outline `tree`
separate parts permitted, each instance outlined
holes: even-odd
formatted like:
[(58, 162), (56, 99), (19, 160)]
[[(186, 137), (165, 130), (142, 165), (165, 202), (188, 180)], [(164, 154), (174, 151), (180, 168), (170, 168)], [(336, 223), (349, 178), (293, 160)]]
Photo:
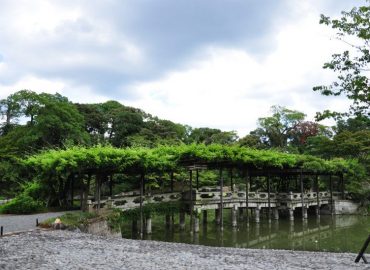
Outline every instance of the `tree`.
[(266, 148), (266, 145), (262, 143), (259, 137), (259, 136), (253, 134), (249, 134), (243, 137), (238, 140), (238, 144), (241, 146), (253, 148), (258, 149), (262, 149)]
[(287, 147), (289, 141), (292, 140), (292, 131), (305, 119), (305, 114), (301, 112), (295, 110), (291, 110), (284, 107), (278, 106), (272, 106), (271, 110), (273, 114), (272, 116), (258, 119), (258, 128), (250, 133), (259, 137), (261, 141), (266, 145), (270, 147), (274, 147), (283, 148)]
[(6, 134), (14, 127), (18, 117), (21, 115), (21, 109), (19, 104), (15, 98), (14, 99), (14, 95), (10, 95), (5, 99), (0, 100), (0, 112), (2, 119), (5, 119), (5, 122), (1, 124), (1, 128), (0, 135), (4, 135)]
[(348, 131), (353, 132), (365, 130), (370, 130), (370, 118), (360, 115), (358, 116), (353, 118), (349, 118), (345, 120), (343, 119), (338, 120), (337, 123), (336, 131), (338, 134), (344, 131)]
[(39, 112), (45, 101), (44, 99), (47, 99), (47, 95), (43, 94), (38, 95), (38, 94), (32, 91), (28, 90), (22, 90), (13, 94), (12, 97), (13, 98), (15, 102), (17, 102), (20, 109), (20, 113), (24, 116), (26, 117), (30, 117), (30, 122), (29, 120), (30, 125), (34, 125), (34, 118)]
[(210, 144), (214, 143), (225, 144), (231, 144), (237, 141), (238, 137), (235, 131), (222, 131), (218, 129), (206, 128), (195, 128), (190, 131), (190, 133), (188, 137), (188, 143), (203, 143), (207, 145)]
[(0, 148), (6, 153), (10, 153), (14, 155), (23, 155), (34, 152), (43, 148), (58, 147), (64, 147), (65, 144), (83, 144), (88, 142), (88, 137), (83, 128), (84, 120), (75, 107), (67, 98), (57, 94), (52, 95), (44, 93), (39, 94), (26, 90), (22, 90), (9, 96), (6, 100), (11, 101), (17, 109), (17, 113), (13, 113), (11, 121), (17, 122), (20, 117), (29, 117), (32, 119), (28, 123), (14, 126), (0, 137)]
[(320, 24), (324, 24), (329, 26), (338, 31), (337, 34), (338, 39), (343, 41), (349, 45), (350, 49), (340, 53), (333, 54), (331, 61), (324, 64), (324, 69), (330, 69), (339, 74), (336, 81), (328, 86), (321, 86), (313, 87), (314, 91), (318, 91), (327, 96), (337, 96), (344, 95), (353, 102), (348, 112), (343, 114), (327, 111), (317, 114), (317, 119), (322, 119), (328, 117), (359, 115), (369, 117), (370, 113), (370, 83), (368, 78), (370, 59), (370, 6), (362, 6), (353, 8), (350, 12), (343, 11), (340, 19), (332, 19), (321, 14)]

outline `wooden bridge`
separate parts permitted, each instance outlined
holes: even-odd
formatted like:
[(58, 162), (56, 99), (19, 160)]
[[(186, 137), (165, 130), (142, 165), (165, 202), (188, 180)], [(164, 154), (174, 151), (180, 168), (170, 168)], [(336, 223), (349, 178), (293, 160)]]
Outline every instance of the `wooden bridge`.
[[(281, 214), (288, 217), (293, 222), (296, 210), (297, 209), (303, 219), (307, 219), (308, 212), (314, 213), (320, 216), (320, 209), (324, 208), (329, 209), (334, 215), (335, 211), (333, 207), (335, 200), (342, 199), (343, 193), (326, 191), (298, 193), (247, 192), (244, 190), (236, 190), (232, 191), (230, 187), (223, 187), (223, 193), (220, 186), (216, 187), (204, 187), (183, 192), (176, 192), (140, 195), (140, 191), (136, 191), (123, 193), (98, 201), (88, 201), (89, 211), (93, 211), (102, 208), (116, 208), (125, 211), (132, 209), (142, 208), (148, 204), (181, 202), (184, 206), (184, 211), (180, 211), (180, 228), (185, 228), (185, 214), (190, 215), (190, 222), (194, 232), (199, 232), (199, 220), (200, 214), (203, 214), (203, 221), (207, 219), (207, 211), (211, 210), (215, 210), (215, 222), (223, 227), (223, 209), (231, 209), (232, 226), (237, 226), (238, 215), (245, 215), (248, 222), (252, 218), (256, 223), (260, 223), (261, 212), (266, 213), (269, 221), (272, 219), (279, 219)], [(151, 233), (151, 220), (145, 222), (147, 225), (146, 231)]]

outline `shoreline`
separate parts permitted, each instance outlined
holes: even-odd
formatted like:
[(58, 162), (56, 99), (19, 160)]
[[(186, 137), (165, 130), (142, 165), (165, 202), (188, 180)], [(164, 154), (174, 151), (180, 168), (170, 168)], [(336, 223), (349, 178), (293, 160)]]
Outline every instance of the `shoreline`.
[(0, 238), (0, 269), (130, 269), (268, 269), (272, 270), (277, 269), (364, 269), (364, 263), (353, 263), (357, 254), (349, 253), (314, 252), (302, 251), (259, 249), (248, 249), (224, 247), (216, 247), (179, 243), (173, 243), (145, 240), (134, 240), (100, 236), (77, 232), (46, 230), (35, 230), (6, 236)]

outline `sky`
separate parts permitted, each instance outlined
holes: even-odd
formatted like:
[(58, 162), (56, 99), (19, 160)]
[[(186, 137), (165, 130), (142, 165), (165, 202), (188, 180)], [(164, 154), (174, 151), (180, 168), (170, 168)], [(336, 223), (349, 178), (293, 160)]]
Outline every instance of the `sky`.
[(335, 39), (335, 31), (319, 23), (320, 13), (339, 18), (341, 10), (348, 10), (357, 5), (367, 3), (360, 0), (142, 0), (32, 0), (0, 0), (0, 99), (23, 88), (37, 92), (58, 93), (68, 97), (72, 102), (93, 103), (117, 100), (125, 105), (137, 107), (160, 118), (195, 127), (211, 127), (227, 131), (234, 130), (242, 137), (256, 128), (258, 118), (271, 115), (270, 106), (279, 105), (306, 113), (308, 120), (313, 120), (316, 112), (326, 109), (346, 111), (350, 103), (343, 97), (324, 97), (312, 90), (313, 86), (330, 84), (335, 78), (335, 74), (322, 68), (324, 62), (329, 61), (332, 54), (343, 51), (347, 45)]

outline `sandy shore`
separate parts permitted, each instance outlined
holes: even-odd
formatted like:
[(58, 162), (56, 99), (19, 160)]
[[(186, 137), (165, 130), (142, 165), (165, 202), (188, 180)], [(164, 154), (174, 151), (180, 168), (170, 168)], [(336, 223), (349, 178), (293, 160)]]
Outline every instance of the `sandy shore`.
[(38, 230), (0, 238), (0, 269), (213, 269), (325, 269), (364, 269), (366, 265), (353, 263), (356, 254), (342, 253), (307, 252), (276, 250), (261, 250), (230, 248), (211, 247), (174, 243), (170, 243), (151, 241), (143, 241), (103, 237), (82, 233), (66, 231), (49, 231)]

